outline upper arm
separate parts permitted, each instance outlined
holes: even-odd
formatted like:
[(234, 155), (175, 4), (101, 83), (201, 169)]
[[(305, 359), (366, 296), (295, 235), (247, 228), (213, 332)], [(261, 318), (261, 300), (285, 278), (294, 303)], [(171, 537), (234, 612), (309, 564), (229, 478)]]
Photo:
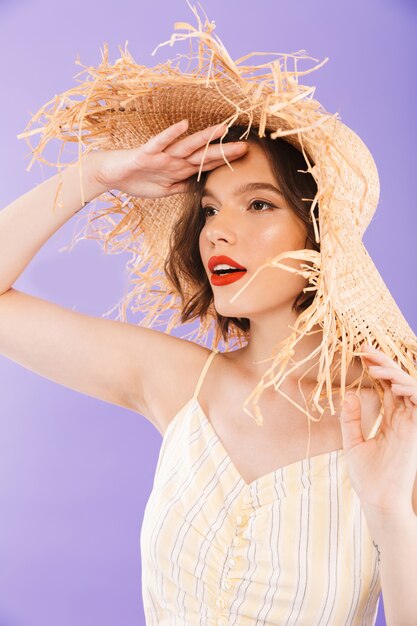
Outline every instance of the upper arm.
[[(162, 430), (157, 412), (165, 407), (166, 412), (184, 399), (181, 386), (184, 381), (184, 395), (190, 390), (183, 378), (197, 352), (207, 350), (194, 343), (150, 329), (142, 328), (126, 322), (114, 321), (78, 313), (61, 306), (14, 289), (0, 295), (0, 353), (30, 370), (53, 381), (85, 394), (141, 413), (153, 423), (158, 429)], [(166, 394), (166, 402), (158, 402), (158, 395)]]

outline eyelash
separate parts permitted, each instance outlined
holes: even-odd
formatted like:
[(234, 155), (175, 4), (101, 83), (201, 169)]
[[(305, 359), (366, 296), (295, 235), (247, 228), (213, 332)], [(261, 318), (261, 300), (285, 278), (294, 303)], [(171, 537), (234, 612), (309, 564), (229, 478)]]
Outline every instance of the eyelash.
[[(250, 202), (250, 206), (254, 204), (255, 203), (261, 203), (272, 209), (277, 208), (276, 206), (269, 202), (257, 199), (254, 200)], [(207, 211), (208, 209), (212, 209), (214, 208), (208, 205), (205, 207), (201, 207), (203, 214), (203, 215), (206, 218), (211, 216), (207, 216)], [(257, 212), (261, 213), (266, 211), (264, 210), (257, 210), (254, 212)]]

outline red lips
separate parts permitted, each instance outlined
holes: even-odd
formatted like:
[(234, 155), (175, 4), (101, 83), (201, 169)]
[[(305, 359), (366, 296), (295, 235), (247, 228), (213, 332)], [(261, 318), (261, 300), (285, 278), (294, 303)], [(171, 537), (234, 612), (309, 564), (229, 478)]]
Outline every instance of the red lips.
[(247, 269), (229, 257), (224, 255), (210, 257), (208, 263), (208, 267), (211, 272), (213, 272), (215, 266), (219, 264), (225, 264), (229, 265), (238, 269), (246, 270)]
[[(214, 256), (209, 259), (208, 265), (209, 269), (212, 273), (210, 280), (212, 284), (218, 286), (227, 285), (232, 283), (238, 280), (243, 277), (247, 270), (242, 266), (238, 263), (229, 257), (224, 255)], [(226, 264), (237, 269), (243, 271), (240, 271), (223, 275), (218, 275), (214, 273), (214, 268), (219, 264)]]

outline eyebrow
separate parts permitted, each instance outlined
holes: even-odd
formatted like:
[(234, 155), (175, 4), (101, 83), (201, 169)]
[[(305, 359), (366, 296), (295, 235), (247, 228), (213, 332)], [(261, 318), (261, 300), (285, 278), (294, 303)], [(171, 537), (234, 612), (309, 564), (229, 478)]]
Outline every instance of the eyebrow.
[[(244, 193), (248, 191), (264, 190), (268, 190), (273, 192), (283, 197), (284, 197), (283, 193), (279, 189), (273, 185), (269, 183), (265, 182), (249, 182), (241, 185), (234, 190), (236, 194), (240, 194)], [(215, 198), (216, 198), (215, 194), (209, 189), (205, 188), (202, 195), (202, 198), (209, 196)]]

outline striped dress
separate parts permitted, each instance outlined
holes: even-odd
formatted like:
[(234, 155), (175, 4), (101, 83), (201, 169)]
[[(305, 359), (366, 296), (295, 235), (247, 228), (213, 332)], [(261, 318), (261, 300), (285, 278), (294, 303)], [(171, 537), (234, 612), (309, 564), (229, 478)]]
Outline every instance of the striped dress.
[[(142, 595), (147, 626), (198, 626), (370, 626), (375, 624), (381, 591), (377, 555), (359, 500), (349, 480), (343, 450), (331, 451), (286, 465), (247, 484), (242, 478), (227, 453), (197, 399), (201, 384), (216, 350), (209, 356), (202, 370), (193, 395), (171, 421), (163, 437), (152, 490), (145, 508), (140, 537), (142, 565)], [(375, 435), (382, 418), (380, 414), (368, 438)]]

